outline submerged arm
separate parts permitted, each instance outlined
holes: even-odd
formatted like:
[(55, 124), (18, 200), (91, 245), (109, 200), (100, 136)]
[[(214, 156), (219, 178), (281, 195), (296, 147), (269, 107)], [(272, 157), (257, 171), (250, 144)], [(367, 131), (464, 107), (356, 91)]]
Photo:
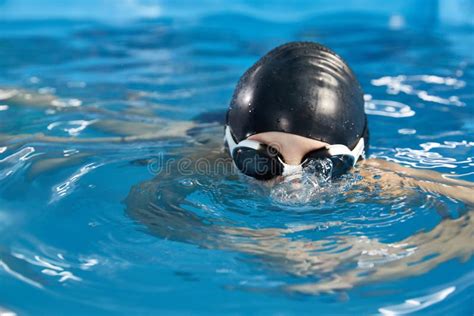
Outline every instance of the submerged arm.
[[(193, 188), (176, 188), (175, 174), (164, 177), (160, 176), (153, 180), (133, 188), (127, 200), (127, 211), (131, 217), (145, 224), (152, 233), (164, 238), (195, 244), (207, 248), (225, 249), (257, 257), (267, 267), (297, 276), (316, 276), (321, 280), (313, 283), (304, 283), (284, 287), (285, 290), (310, 294), (348, 289), (360, 284), (400, 277), (423, 274), (442, 263), (455, 258), (468, 259), (474, 251), (471, 241), (474, 224), (470, 213), (472, 209), (459, 219), (443, 221), (431, 231), (419, 233), (394, 243), (385, 243), (377, 239), (360, 236), (336, 236), (319, 240), (311, 240), (303, 238), (295, 239), (293, 234), (298, 231), (309, 231), (318, 228), (312, 225), (305, 225), (295, 228), (273, 228), (259, 229), (233, 226), (230, 220), (224, 219), (211, 223), (203, 218), (182, 208), (186, 195), (193, 192)], [(386, 182), (395, 182), (395, 186), (404, 181), (409, 181), (409, 187), (417, 186), (434, 190), (440, 194), (448, 193), (450, 197), (467, 202), (472, 201), (469, 196), (473, 189), (470, 182), (448, 179), (443, 183), (434, 182), (438, 175), (433, 173), (412, 173), (400, 166), (392, 166), (397, 168)], [(358, 268), (345, 271), (345, 267), (354, 263)], [(458, 187), (467, 191), (461, 194)], [(154, 203), (158, 196), (161, 201)], [(377, 164), (370, 167), (382, 166)]]
[[(434, 171), (419, 169), (405, 167), (393, 162), (376, 159), (369, 159), (363, 163), (363, 167), (367, 167), (373, 171), (377, 172), (381, 177), (381, 183), (387, 186), (395, 186), (399, 185), (412, 187), (439, 194), (465, 203), (469, 205), (474, 205), (474, 183), (472, 182), (451, 178), (443, 174)], [(368, 173), (366, 177), (370, 179)]]

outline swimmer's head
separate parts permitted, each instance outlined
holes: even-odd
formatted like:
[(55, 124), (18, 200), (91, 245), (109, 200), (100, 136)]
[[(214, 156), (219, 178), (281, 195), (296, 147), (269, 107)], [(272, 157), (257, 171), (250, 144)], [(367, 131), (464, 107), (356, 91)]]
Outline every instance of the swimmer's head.
[[(304, 156), (318, 149), (328, 149), (329, 145), (341, 145), (351, 152), (362, 149), (361, 157), (368, 147), (368, 130), (362, 89), (354, 74), (345, 62), (336, 54), (322, 45), (308, 42), (293, 42), (278, 47), (269, 52), (243, 74), (236, 88), (226, 116), (226, 136), (228, 148), (230, 148), (230, 142), (237, 144), (245, 140), (253, 143), (249, 145), (256, 148), (260, 144), (273, 145), (277, 139), (277, 152), (284, 165), (276, 163), (274, 173), (284, 174), (285, 165), (297, 165), (303, 162)], [(245, 155), (255, 156), (247, 150)], [(355, 160), (360, 159), (354, 155)], [(328, 151), (324, 155), (329, 156)], [(292, 155), (291, 159), (285, 159)]]

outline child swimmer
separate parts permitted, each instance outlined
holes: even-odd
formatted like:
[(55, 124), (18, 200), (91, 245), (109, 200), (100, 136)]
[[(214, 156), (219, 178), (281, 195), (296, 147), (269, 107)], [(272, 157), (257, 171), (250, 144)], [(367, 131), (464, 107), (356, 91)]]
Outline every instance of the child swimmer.
[[(284, 286), (287, 291), (311, 294), (348, 289), (360, 284), (423, 274), (440, 264), (454, 258), (469, 258), (474, 252), (474, 247), (471, 241), (474, 220), (471, 215), (474, 205), (474, 185), (469, 182), (447, 178), (436, 172), (407, 168), (391, 162), (375, 159), (365, 159), (369, 148), (369, 129), (364, 107), (363, 92), (353, 73), (340, 57), (325, 47), (314, 43), (289, 43), (274, 49), (263, 57), (244, 74), (237, 85), (226, 116), (224, 142), (226, 150), (236, 168), (243, 174), (271, 186), (288, 178), (296, 178), (305, 172), (312, 172), (330, 182), (337, 181), (357, 164), (357, 172), (362, 176), (357, 186), (344, 193), (351, 197), (351, 191), (360, 190), (370, 202), (376, 188), (380, 189), (374, 194), (387, 196), (386, 202), (423, 192), (434, 192), (464, 203), (468, 211), (457, 219), (443, 221), (431, 231), (412, 235), (397, 242), (386, 243), (374, 238), (361, 238), (350, 234), (338, 236), (334, 251), (324, 252), (326, 245), (335, 242), (331, 238), (318, 240), (295, 238), (294, 233), (318, 229), (311, 224), (288, 228), (262, 228), (240, 227), (220, 217), (216, 222), (176, 207), (183, 204), (188, 196), (192, 195), (195, 188), (172, 185), (177, 174), (159, 174), (156, 178), (133, 187), (126, 201), (128, 215), (147, 226), (152, 234), (168, 239), (195, 244), (202, 247), (230, 250), (257, 257), (268, 266), (296, 276), (316, 276), (322, 279), (317, 282)], [(221, 152), (210, 149), (215, 138), (211, 135), (189, 153), (197, 158), (204, 157), (219, 159)], [(361, 273), (360, 269), (343, 270), (350, 264), (356, 265), (367, 260), (366, 253), (370, 253), (370, 260), (382, 262)], [(436, 258), (423, 260), (436, 252)]]
[[(275, 48), (244, 73), (236, 88), (225, 118), (223, 112), (216, 115), (205, 113), (192, 121), (166, 120), (153, 116), (153, 105), (149, 104), (150, 111), (139, 113), (133, 108), (131, 113), (141, 121), (154, 123), (135, 122), (119, 119), (122, 115), (94, 106), (66, 108), (70, 111), (90, 112), (104, 116), (91, 122), (88, 128), (95, 129), (108, 136), (98, 138), (60, 137), (41, 134), (0, 134), (0, 142), (15, 147), (32, 140), (43, 142), (66, 143), (115, 143), (149, 141), (167, 138), (180, 138), (191, 139), (192, 146), (183, 146), (182, 155), (193, 161), (203, 157), (213, 166), (215, 160), (223, 159), (222, 142), (218, 137), (224, 123), (224, 140), (226, 152), (240, 172), (270, 185), (287, 178), (295, 178), (304, 171), (311, 172), (327, 180), (336, 180), (344, 174), (350, 174), (356, 163), (362, 179), (360, 183), (370, 189), (375, 183), (385, 188), (382, 193), (398, 195), (408, 187), (418, 188), (448, 196), (454, 199), (474, 204), (473, 183), (450, 178), (436, 172), (404, 167), (398, 164), (378, 159), (366, 159), (369, 148), (369, 128), (364, 106), (363, 92), (354, 74), (341, 57), (322, 45), (309, 42), (293, 42)], [(17, 89), (0, 90), (0, 98), (13, 105), (42, 108), (55, 106), (60, 100), (53, 95), (38, 94)], [(33, 177), (45, 170), (51, 170), (60, 158), (65, 163), (76, 157), (61, 157), (41, 162), (42, 167), (34, 168)], [(220, 177), (227, 174), (216, 173), (210, 176)], [(162, 179), (167, 175), (159, 174), (156, 179)], [(130, 95), (133, 101), (140, 95)], [(175, 177), (173, 171), (168, 177)], [(85, 157), (89, 153), (81, 153)]]
[[(150, 110), (142, 113), (131, 107), (132, 114), (145, 123), (121, 119), (122, 115), (97, 107), (74, 107), (67, 110), (103, 116), (90, 123), (87, 129), (96, 129), (107, 137), (62, 137), (37, 134), (0, 134), (0, 143), (13, 149), (31, 141), (58, 143), (116, 143), (150, 141), (166, 138), (182, 138), (190, 140), (190, 146), (183, 146), (180, 154), (193, 161), (203, 157), (212, 165), (214, 161), (229, 157), (239, 172), (271, 185), (285, 178), (295, 178), (305, 170), (328, 180), (336, 180), (344, 174), (350, 174), (355, 164), (362, 179), (358, 182), (369, 190), (375, 185), (382, 187), (381, 193), (396, 196), (407, 194), (417, 188), (447, 196), (474, 205), (473, 183), (451, 178), (436, 172), (404, 167), (396, 163), (378, 159), (366, 159), (369, 147), (369, 129), (364, 107), (363, 92), (354, 74), (343, 60), (333, 52), (320, 44), (305, 42), (294, 42), (277, 47), (263, 57), (244, 74), (237, 85), (224, 122), (224, 114), (214, 115), (206, 113), (191, 121), (165, 120), (153, 115), (153, 108), (160, 105), (149, 104)], [(0, 98), (12, 106), (36, 108), (41, 112), (45, 108), (55, 108), (60, 99), (53, 95), (37, 94), (19, 89), (0, 89)], [(55, 168), (59, 161), (65, 164), (78, 163), (92, 153), (82, 152), (80, 157), (75, 156), (65, 157), (61, 155), (32, 162), (31, 178)], [(219, 136), (223, 122), (225, 126), (224, 133), (227, 156), (223, 156), (222, 142)], [(178, 174), (172, 171), (169, 175), (160, 174), (154, 179), (173, 178)], [(221, 177), (227, 174), (215, 173), (210, 176)], [(135, 100), (141, 96), (131, 94), (130, 99)]]
[[(127, 213), (148, 228), (151, 233), (162, 238), (194, 244), (206, 248), (230, 250), (257, 257), (267, 266), (295, 276), (314, 276), (320, 279), (314, 282), (282, 286), (288, 291), (310, 294), (348, 289), (361, 284), (422, 274), (453, 258), (469, 258), (474, 252), (474, 246), (470, 240), (474, 230), (474, 219), (471, 215), (474, 205), (474, 185), (470, 182), (448, 178), (436, 172), (409, 168), (391, 162), (375, 159), (365, 159), (369, 146), (369, 131), (362, 90), (353, 73), (340, 57), (325, 47), (314, 43), (289, 43), (274, 49), (262, 58), (243, 75), (236, 88), (227, 113), (224, 131), (225, 154), (232, 159), (234, 166), (243, 174), (271, 186), (288, 178), (296, 179), (308, 170), (323, 179), (336, 182), (356, 166), (361, 178), (354, 187), (343, 193), (351, 199), (354, 191), (359, 190), (369, 201), (374, 195), (383, 196), (388, 203), (410, 195), (436, 193), (464, 203), (467, 211), (456, 219), (443, 220), (433, 230), (412, 235), (396, 242), (387, 243), (374, 238), (356, 236), (349, 234), (315, 240), (294, 237), (296, 232), (309, 232), (318, 229), (312, 223), (290, 228), (264, 228), (242, 227), (227, 219), (218, 218), (216, 221), (179, 208), (197, 190), (192, 186), (174, 186), (178, 173), (161, 173), (153, 179), (134, 186), (126, 199)], [(196, 143), (194, 148), (183, 149), (183, 154), (215, 161), (222, 157), (222, 142), (216, 141), (215, 130)], [(366, 261), (379, 262), (370, 267), (346, 270), (349, 265), (357, 266)], [(336, 248), (328, 252), (327, 245), (334, 243)], [(227, 175), (213, 174), (215, 178)]]
[[(315, 173), (325, 179), (336, 179), (347, 173), (360, 161), (371, 170), (386, 171), (378, 174), (379, 182), (384, 182), (392, 189), (397, 187), (394, 183), (407, 184), (473, 203), (473, 183), (446, 178), (435, 172), (424, 171), (403, 167), (398, 164), (376, 159), (365, 160), (369, 147), (369, 130), (367, 117), (364, 111), (364, 101), (362, 89), (354, 74), (341, 57), (322, 45), (309, 42), (293, 42), (277, 47), (265, 55), (244, 73), (237, 85), (226, 116), (225, 135), (226, 148), (235, 165), (243, 174), (261, 180), (270, 180), (301, 173), (305, 169)], [(368, 174), (367, 168), (360, 168), (370, 186), (372, 177)]]
[(243, 75), (237, 86), (227, 113), (225, 132), (225, 139), (227, 148), (237, 167), (242, 173), (260, 180), (266, 180), (299, 172), (311, 163), (318, 160), (327, 159), (331, 164), (331, 168), (317, 168), (316, 172), (325, 172), (324, 178), (336, 178), (349, 171), (359, 160), (364, 158), (369, 144), (367, 119), (364, 109), (363, 93), (359, 83), (351, 70), (340, 57), (322, 45), (306, 42), (296, 42), (283, 45), (274, 49), (264, 56)]
[[(287, 286), (288, 290), (306, 293), (317, 293), (350, 288), (356, 285), (380, 280), (421, 274), (453, 258), (469, 258), (474, 252), (472, 240), (474, 220), (471, 215), (474, 205), (474, 186), (470, 182), (452, 179), (435, 172), (403, 167), (397, 164), (377, 159), (365, 159), (369, 146), (367, 118), (363, 110), (362, 90), (351, 70), (337, 55), (320, 45), (312, 43), (290, 43), (277, 48), (265, 56), (245, 73), (237, 86), (227, 115), (225, 127), (225, 149), (240, 172), (263, 183), (270, 183), (297, 176), (307, 170), (336, 181), (340, 176), (351, 173), (351, 169), (357, 164), (357, 172), (362, 176), (357, 186), (368, 196), (373, 187), (378, 187), (377, 194), (387, 195), (390, 201), (412, 194), (429, 194), (433, 192), (464, 203), (467, 211), (457, 219), (441, 221), (433, 230), (413, 235), (396, 242), (386, 243), (373, 238), (361, 240), (358, 236), (339, 235), (336, 249), (349, 249), (344, 252), (323, 252), (330, 239), (312, 240), (294, 237), (295, 231), (310, 231), (317, 228), (311, 224), (289, 228), (266, 228), (240, 227), (228, 219), (210, 221), (179, 206), (196, 189), (191, 186), (177, 186), (178, 170), (168, 173), (161, 173), (152, 179), (134, 185), (125, 201), (127, 214), (147, 227), (150, 232), (162, 238), (189, 243), (203, 247), (231, 250), (260, 258), (262, 263), (292, 275), (302, 276), (315, 275), (323, 278), (315, 283)], [(177, 148), (179, 155), (196, 159), (205, 157), (209, 160), (223, 158), (222, 139), (216, 130), (222, 131), (222, 125), (211, 127), (196, 120), (192, 122), (165, 122), (156, 117), (165, 127), (160, 130), (156, 125), (111, 119), (111, 113), (103, 112), (108, 119), (99, 119), (89, 126), (113, 135), (98, 138), (55, 137), (41, 134), (25, 135), (0, 135), (0, 143), (7, 144), (9, 148), (33, 141), (70, 144), (139, 142), (165, 138), (193, 138), (192, 145)], [(96, 150), (97, 146), (84, 147), (80, 157), (63, 157), (62, 151), (58, 154), (61, 159), (39, 157), (32, 161), (31, 178), (47, 173), (62, 163), (79, 164)], [(37, 96), (17, 91), (13, 96), (2, 96), (13, 106), (43, 107), (56, 100), (56, 96)], [(361, 274), (359, 270), (341, 271), (346, 266), (364, 261), (368, 251), (374, 254), (371, 259), (385, 263), (376, 265)], [(104, 111), (99, 108), (79, 107), (73, 111)], [(387, 256), (399, 259), (386, 262)], [(227, 175), (216, 174), (211, 176), (217, 178)], [(409, 254), (407, 248), (417, 250)], [(432, 260), (424, 259), (437, 254)]]

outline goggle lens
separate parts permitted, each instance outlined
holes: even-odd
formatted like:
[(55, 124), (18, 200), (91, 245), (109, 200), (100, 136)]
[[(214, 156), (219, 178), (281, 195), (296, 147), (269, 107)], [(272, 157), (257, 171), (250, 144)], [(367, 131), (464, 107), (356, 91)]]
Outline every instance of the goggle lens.
[(259, 180), (268, 180), (282, 174), (283, 170), (283, 166), (278, 159), (278, 152), (270, 147), (266, 146), (260, 146), (262, 148), (256, 149), (245, 147), (239, 147), (234, 150), (233, 155), (234, 161), (238, 169), (244, 174), (255, 178)]
[(330, 155), (327, 149), (323, 148), (311, 152), (306, 155), (303, 159), (302, 167), (313, 172), (321, 175), (326, 178), (337, 178), (348, 172), (354, 164), (354, 157), (347, 155)]

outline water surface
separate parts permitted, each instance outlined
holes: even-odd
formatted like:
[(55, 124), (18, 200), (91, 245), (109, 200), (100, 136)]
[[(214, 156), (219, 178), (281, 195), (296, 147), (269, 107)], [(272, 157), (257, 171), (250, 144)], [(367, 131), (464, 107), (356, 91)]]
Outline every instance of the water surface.
[[(47, 1), (42, 9), (30, 3), (21, 9), (8, 0), (0, 3), (0, 90), (0, 309), (21, 315), (56, 314), (194, 313), (259, 314), (375, 314), (379, 313), (472, 314), (473, 267), (471, 206), (435, 193), (417, 189), (404, 193), (360, 190), (356, 175), (330, 188), (305, 205), (289, 205), (276, 200), (269, 190), (238, 176), (225, 176), (191, 173), (156, 178), (150, 163), (162, 154), (166, 158), (206, 156), (206, 148), (217, 149), (215, 142), (196, 141), (196, 137), (180, 137), (197, 115), (226, 108), (239, 76), (261, 56), (276, 45), (293, 40), (321, 41), (345, 58), (357, 75), (364, 89), (371, 134), (371, 156), (474, 182), (472, 105), (474, 101), (473, 26), (463, 18), (465, 14), (441, 1), (425, 6), (425, 2), (405, 1), (380, 9), (359, 0), (353, 7), (321, 1), (291, 5), (279, 1), (274, 7), (242, 0), (227, 8), (216, 9), (212, 1), (197, 7), (179, 8), (168, 2), (159, 7), (143, 0), (115, 6), (105, 0), (96, 6), (87, 0), (80, 8), (57, 13), (55, 1)], [(220, 140), (219, 127), (211, 126), (211, 138)]]

